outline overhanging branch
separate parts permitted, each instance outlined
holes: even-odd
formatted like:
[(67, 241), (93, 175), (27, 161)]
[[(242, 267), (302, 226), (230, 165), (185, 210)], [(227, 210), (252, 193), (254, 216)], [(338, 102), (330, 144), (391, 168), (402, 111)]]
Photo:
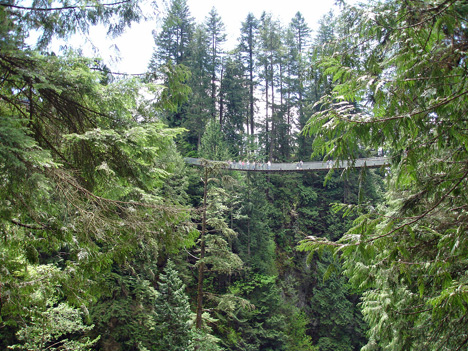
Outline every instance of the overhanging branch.
[(74, 10), (78, 10), (98, 8), (102, 6), (116, 6), (131, 2), (131, 0), (125, 0), (123, 1), (105, 4), (92, 5), (82, 6), (71, 6), (57, 7), (43, 8), (29, 7), (14, 5), (12, 4), (0, 3), (0, 6), (17, 9), (31, 11), (37, 11), (44, 12), (53, 11)]

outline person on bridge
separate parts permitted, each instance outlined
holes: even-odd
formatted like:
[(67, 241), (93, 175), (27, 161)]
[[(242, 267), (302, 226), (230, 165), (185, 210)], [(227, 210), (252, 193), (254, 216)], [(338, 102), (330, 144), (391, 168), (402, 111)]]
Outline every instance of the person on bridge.
[(268, 160), (267, 165), (267, 169), (270, 170), (271, 170), (271, 162), (272, 161)]

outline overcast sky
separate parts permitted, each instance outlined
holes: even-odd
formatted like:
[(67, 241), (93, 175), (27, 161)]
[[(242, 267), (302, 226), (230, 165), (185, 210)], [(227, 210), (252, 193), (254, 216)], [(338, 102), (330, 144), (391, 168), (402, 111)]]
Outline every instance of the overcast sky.
[[(212, 8), (215, 7), (225, 24), (229, 42), (226, 45), (226, 49), (233, 49), (240, 32), (241, 22), (245, 20), (250, 11), (258, 18), (263, 11), (269, 12), (283, 24), (287, 25), (297, 12), (301, 12), (306, 21), (312, 29), (316, 28), (319, 19), (334, 6), (335, 0), (216, 0), (187, 0), (192, 15), (198, 23), (202, 23)], [(152, 53), (154, 49), (154, 43), (152, 32), (157, 26), (157, 20), (153, 19), (147, 22), (134, 25), (128, 32), (112, 42), (119, 50), (119, 55), (111, 53), (109, 40), (106, 45), (99, 45), (100, 49), (99, 53), (111, 67), (115, 71), (126, 73), (141, 73), (145, 72)], [(160, 5), (159, 22), (164, 15), (164, 5)], [(98, 38), (99, 34), (92, 34), (92, 42), (102, 42)], [(117, 56), (121, 56), (118, 63), (116, 60)], [(171, 2), (166, 0), (166, 4)]]

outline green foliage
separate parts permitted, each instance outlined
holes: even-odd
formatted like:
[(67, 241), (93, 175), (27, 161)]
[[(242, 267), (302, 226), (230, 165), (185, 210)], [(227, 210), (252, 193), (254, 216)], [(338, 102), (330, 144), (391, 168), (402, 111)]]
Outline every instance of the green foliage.
[(287, 328), (286, 332), (289, 338), (287, 345), (287, 351), (318, 351), (319, 349), (313, 345), (312, 339), (307, 333), (307, 327), (309, 323), (309, 319), (305, 313), (300, 311), (299, 309), (295, 309), (294, 313), (293, 313), (288, 321)]
[[(7, 28), (12, 32), (18, 35), (20, 33), (21, 40), (28, 36), (28, 30), (35, 31), (39, 34), (37, 44), (39, 48), (44, 49), (48, 46), (53, 38), (67, 38), (72, 34), (78, 33), (83, 35), (88, 33), (90, 26), (98, 24), (104, 25), (110, 35), (116, 36), (120, 34), (134, 22), (137, 22), (144, 17), (138, 2), (134, 1), (111, 3), (106, 3), (83, 1), (72, 5), (66, 1), (58, 1), (53, 3), (36, 1), (27, 4), (21, 3), (3, 3), (0, 8), (1, 14), (6, 16), (9, 20), (14, 21), (16, 27)], [(7, 21), (2, 21), (3, 25)]]
[(229, 152), (222, 132), (219, 123), (215, 120), (211, 120), (206, 124), (206, 128), (201, 141), (199, 153), (200, 156), (206, 159), (213, 160), (225, 161), (229, 159)]
[(205, 131), (207, 123), (212, 116), (212, 107), (213, 103), (212, 98), (209, 93), (211, 82), (211, 73), (209, 68), (208, 49), (210, 47), (208, 34), (203, 26), (198, 26), (195, 31), (193, 39), (190, 44), (190, 60), (188, 64), (191, 72), (191, 79), (189, 83), (192, 91), (188, 105), (186, 109), (186, 119), (183, 125), (188, 129), (190, 134), (188, 138), (189, 142), (193, 143), (192, 147), (196, 150), (200, 146), (202, 136)]
[(232, 58), (228, 57), (225, 63), (223, 78), (219, 94), (223, 101), (223, 112), (220, 116), (222, 129), (230, 155), (236, 155), (240, 154), (244, 143), (244, 125), (249, 123), (246, 119), (246, 110), (248, 105), (249, 91), (244, 75), (244, 68), (240, 57)]
[(263, 274), (270, 275), (276, 274), (275, 263), (275, 250), (274, 233), (270, 228), (268, 219), (271, 214), (272, 208), (267, 199), (265, 192), (267, 184), (264, 177), (247, 175), (245, 179), (240, 179), (238, 183), (231, 189), (235, 202), (231, 204), (230, 209), (231, 222), (238, 235), (237, 239), (233, 242), (235, 248), (247, 266), (253, 269), (253, 271)]
[(255, 111), (255, 103), (256, 99), (254, 95), (255, 87), (257, 83), (254, 78), (255, 77), (256, 53), (258, 37), (258, 20), (254, 17), (252, 13), (249, 13), (244, 22), (241, 23), (241, 30), (238, 48), (239, 56), (239, 60), (243, 65), (247, 78), (246, 87), (249, 91), (248, 96), (248, 104), (246, 124), (247, 133), (253, 136), (255, 132), (255, 123), (254, 119)]
[(173, 262), (169, 260), (163, 273), (160, 277), (159, 290), (159, 294), (155, 301), (156, 324), (153, 338), (158, 341), (155, 350), (178, 350), (182, 351), (189, 350), (193, 350), (193, 340), (195, 336), (190, 325), (191, 317), (191, 313), (188, 298), (185, 292), (185, 286), (179, 278)]
[(94, 325), (86, 326), (82, 321), (82, 313), (77, 309), (70, 306), (65, 303), (61, 303), (55, 307), (50, 306), (43, 312), (36, 311), (36, 315), (31, 317), (31, 324), (21, 328), (18, 332), (18, 339), (23, 343), (20, 345), (14, 345), (8, 348), (23, 350), (87, 350), (95, 344), (99, 338), (92, 340), (86, 337), (76, 340), (68, 340), (65, 336), (69, 334), (84, 333), (92, 329)]
[[(256, 307), (253, 309), (240, 309), (229, 321), (229, 338), (225, 340), (226, 346), (238, 350), (286, 350), (287, 337), (285, 333), (285, 318), (281, 310), (281, 299), (280, 292), (276, 285), (276, 277), (257, 274), (249, 274), (245, 279), (236, 282), (231, 288), (231, 292), (247, 299)], [(239, 333), (234, 334), (234, 330)]]
[[(192, 63), (192, 57), (195, 53), (195, 49), (193, 46), (195, 26), (188, 7), (186, 0), (172, 0), (167, 6), (167, 10), (164, 16), (161, 30), (154, 38), (156, 47), (148, 67), (151, 72), (159, 72), (162, 70), (169, 73), (163, 77), (164, 85), (168, 88), (163, 91), (162, 97), (170, 97), (169, 101), (173, 101), (170, 111), (165, 111), (160, 115), (163, 115), (166, 123), (171, 127), (186, 127), (189, 133), (181, 139), (180, 144), (185, 143), (184, 148), (186, 151), (194, 149), (194, 134), (200, 136), (200, 132), (196, 133), (190, 120), (191, 115), (187, 101), (187, 97), (193, 98), (198, 96), (199, 92), (195, 84), (190, 83), (193, 81), (200, 82), (199, 72), (193, 69)], [(195, 126), (203, 129), (203, 123)]]
[[(222, 60), (221, 56), (224, 52), (222, 47), (226, 39), (225, 26), (215, 8), (213, 7), (210, 11), (205, 21), (205, 27), (209, 40), (209, 45), (207, 49), (208, 53), (208, 70), (211, 76), (211, 100), (210, 113), (213, 119), (217, 117), (217, 87), (219, 80), (218, 76), (221, 74), (222, 66)], [(220, 124), (222, 123), (222, 119), (220, 119)]]
[(311, 312), (311, 316), (313, 323), (318, 325), (317, 331), (314, 337), (318, 350), (325, 351), (337, 350), (350, 351), (360, 349), (365, 343), (365, 337), (366, 327), (361, 314), (357, 307), (357, 296), (353, 295), (351, 288), (345, 277), (341, 276), (341, 269), (339, 263), (331, 261), (325, 254), (321, 260), (316, 261), (312, 274), (316, 282), (312, 295), (310, 306)]
[[(104, 276), (100, 288), (102, 296), (98, 301), (90, 306), (90, 316), (96, 325), (92, 333), (102, 336), (98, 346), (104, 349), (109, 347), (136, 350), (140, 347), (150, 348), (154, 346), (154, 336), (157, 316), (154, 305), (159, 293), (154, 288), (149, 272), (154, 274), (151, 268), (139, 271), (140, 275), (132, 275), (130, 270), (116, 269), (111, 273)], [(139, 268), (135, 263), (134, 271)]]
[[(242, 269), (243, 263), (237, 254), (233, 253), (231, 247), (231, 242), (238, 235), (229, 225), (226, 218), (227, 213), (229, 209), (226, 204), (229, 194), (222, 188), (218, 184), (220, 179), (213, 177), (207, 180), (208, 182), (206, 209), (206, 223), (207, 229), (203, 238), (206, 248), (206, 255), (199, 260), (197, 264), (203, 263), (209, 267), (211, 271), (230, 275)], [(224, 177), (220, 180), (223, 181), (225, 186), (233, 180), (228, 177)], [(219, 170), (213, 170), (212, 174), (214, 177)], [(215, 165), (212, 167), (219, 167)]]
[(176, 65), (185, 64), (190, 55), (189, 50), (189, 44), (192, 38), (194, 26), (186, 0), (172, 0), (170, 3), (163, 21), (162, 29), (159, 34), (155, 38), (155, 42), (157, 47), (149, 67), (155, 68), (160, 65), (164, 65), (171, 61)]
[[(210, 332), (197, 330), (196, 329), (195, 334), (194, 343), (196, 348), (200, 350), (215, 351), (221, 351), (224, 349), (219, 346), (218, 345), (220, 341), (220, 340), (209, 333)], [(208, 317), (204, 317), (205, 321)]]
[[(99, 338), (91, 339), (82, 335), (92, 329), (94, 325), (85, 325), (83, 313), (78, 309), (63, 302), (59, 303), (60, 293), (60, 285), (70, 283), (69, 272), (64, 272), (50, 263), (50, 265), (30, 265), (26, 271), (16, 270), (10, 271), (17, 279), (2, 279), (3, 287), (8, 287), (13, 280), (22, 285), (22, 289), (6, 290), (4, 296), (8, 302), (3, 305), (2, 313), (6, 326), (15, 327), (17, 340), (21, 343), (7, 346), (9, 348), (23, 350), (88, 350)], [(12, 268), (11, 262), (7, 261), (4, 269)], [(17, 270), (21, 266), (17, 263)], [(14, 318), (20, 316), (22, 318)]]
[[(283, 176), (224, 173), (225, 163), (206, 164), (204, 175), (193, 171), (189, 176), (176, 147), (217, 161), (235, 157), (288, 159), (311, 153), (304, 138), (298, 142), (291, 130), (294, 123), (302, 127), (310, 99), (326, 88), (303, 85), (310, 34), (302, 16), (297, 13), (286, 33), (271, 15), (262, 15), (261, 27), (251, 14), (244, 23), (240, 50), (221, 59), (223, 36), (222, 21), (213, 9), (205, 26), (195, 27), (185, 0), (171, 1), (156, 40), (157, 46), (144, 84), (140, 79), (110, 79), (99, 61), (86, 59), (71, 51), (60, 57), (29, 50), (22, 42), (29, 30), (43, 25), (40, 43), (45, 45), (55, 32), (62, 37), (96, 22), (114, 23), (113, 31), (118, 32), (139, 11), (135, 2), (110, 5), (80, 3), (80, 8), (51, 9), (57, 2), (39, 11), (21, 10), (13, 4), (0, 5), (0, 71), (0, 178), (0, 231), (3, 242), (0, 248), (0, 346), (24, 349), (52, 348), (122, 350), (196, 349), (201, 350), (311, 350), (334, 347), (346, 349), (352, 324), (356, 322), (347, 282), (331, 274), (329, 284), (311, 279), (304, 257), (291, 248), (310, 232), (334, 240), (340, 237), (351, 220), (329, 210), (330, 202), (359, 203), (357, 175), (346, 181), (332, 175), (326, 185), (318, 174)], [(163, 272), (159, 272), (166, 255), (176, 255), (191, 297), (198, 295), (196, 329), (185, 289), (171, 260)], [(443, 298), (458, 304), (463, 296), (454, 284)], [(265, 87), (266, 108), (255, 106), (258, 84)], [(361, 193), (369, 195), (373, 187), (364, 180)], [(195, 270), (199, 269), (197, 292), (193, 291)], [(325, 318), (326, 314), (337, 316), (335, 325)], [(326, 275), (316, 261), (314, 273)], [(434, 298), (431, 303), (445, 307), (444, 301)], [(325, 328), (315, 325), (311, 318), (320, 319)], [(360, 328), (354, 328), (355, 338), (360, 338)], [(426, 292), (424, 284), (419, 284), (420, 295)], [(122, 10), (120, 19), (111, 17)], [(306, 150), (296, 150), (297, 143)]]
[[(112, 82), (101, 72), (99, 62), (84, 58), (70, 50), (61, 57), (31, 50), (22, 42), (29, 30), (40, 24), (44, 25), (41, 42), (46, 43), (52, 34), (68, 35), (79, 20), (83, 29), (92, 22), (107, 21), (120, 10), (120, 17), (112, 19), (116, 31), (121, 30), (119, 20), (127, 24), (137, 3), (129, 2), (118, 5), (80, 4), (79, 8), (51, 9), (49, 4), (37, 11), (21, 9), (11, 3), (0, 6), (2, 33), (16, 33), (2, 36), (0, 59), (0, 74), (3, 78), (0, 84), (0, 178), (0, 231), (2, 239), (0, 250), (0, 282), (1, 329), (0, 347), (5, 348), (14, 344), (16, 348), (31, 349), (59, 348), (88, 349), (100, 337), (96, 332), (91, 339), (83, 338), (83, 334), (91, 333), (76, 310), (78, 306), (84, 310), (105, 295), (108, 281), (118, 281), (134, 290), (136, 296), (152, 296), (148, 279), (117, 278), (109, 271), (123, 267), (130, 273), (143, 248), (147, 258), (155, 260), (161, 251), (173, 252), (193, 244), (197, 234), (189, 220), (189, 209), (183, 208), (183, 190), (179, 190), (180, 198), (164, 199), (166, 180), (173, 179), (172, 172), (181, 159), (174, 151), (174, 139), (183, 130), (169, 129), (160, 122), (161, 108), (171, 108), (187, 95), (181, 80), (187, 78), (182, 70), (167, 70), (166, 75), (171, 83), (171, 95), (157, 83), (143, 83), (137, 79), (124, 79)], [(142, 91), (154, 93), (159, 100), (156, 104), (142, 98)], [(136, 305), (123, 298), (116, 306), (129, 310)], [(104, 315), (112, 325), (113, 315)], [(97, 329), (102, 321), (97, 319)]]
[(464, 348), (467, 340), (464, 312), (466, 308), (466, 259), (465, 244), (467, 199), (464, 190), (467, 184), (466, 85), (466, 6), (464, 2), (422, 1), (377, 1), (367, 6), (348, 8), (340, 19), (341, 29), (346, 38), (321, 57), (320, 63), (324, 73), (334, 82), (334, 89), (316, 104), (321, 110), (312, 116), (306, 131), (315, 135), (314, 145), (317, 152), (338, 159), (355, 159), (362, 152), (375, 152), (380, 147), (393, 158), (388, 178), (388, 190), (385, 204), (378, 207), (360, 207), (353, 228), (339, 241), (334, 243), (315, 237), (304, 243), (309, 249), (316, 250), (328, 245), (343, 258), (345, 271), (355, 287), (365, 290), (362, 304), (364, 317), (370, 326), (369, 342), (364, 349), (407, 350), (444, 350)]

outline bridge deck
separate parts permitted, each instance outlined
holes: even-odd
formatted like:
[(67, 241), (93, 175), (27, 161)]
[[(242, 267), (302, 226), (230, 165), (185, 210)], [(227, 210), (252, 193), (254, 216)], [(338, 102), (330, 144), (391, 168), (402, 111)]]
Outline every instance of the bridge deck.
[(375, 157), (373, 158), (367, 158), (357, 159), (354, 164), (347, 161), (329, 161), (303, 162), (302, 165), (298, 162), (292, 163), (272, 163), (269, 167), (266, 163), (260, 164), (241, 165), (237, 162), (229, 164), (228, 162), (222, 161), (214, 161), (195, 158), (185, 158), (184, 161), (190, 164), (202, 167), (204, 162), (225, 164), (225, 168), (227, 169), (239, 171), (260, 172), (290, 172), (313, 171), (327, 171), (332, 168), (338, 169), (342, 169), (350, 167), (355, 168), (360, 168), (364, 167), (371, 168), (377, 168), (389, 164), (389, 159), (385, 157)]

